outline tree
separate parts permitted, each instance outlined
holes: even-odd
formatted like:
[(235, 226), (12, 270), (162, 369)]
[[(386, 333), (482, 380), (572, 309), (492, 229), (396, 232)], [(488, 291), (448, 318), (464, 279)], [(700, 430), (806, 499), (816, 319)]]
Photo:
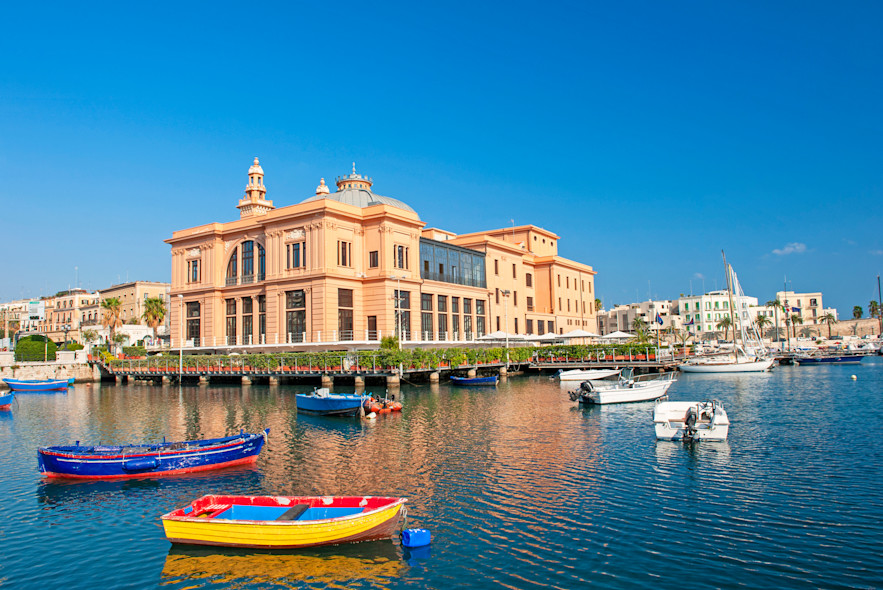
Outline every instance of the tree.
[(796, 326), (804, 324), (803, 319), (800, 315), (796, 314), (792, 314), (789, 319), (790, 319), (790, 323), (792, 327), (792, 336), (796, 338)]
[(643, 318), (636, 316), (631, 325), (632, 329), (636, 332), (642, 332), (646, 331), (647, 325), (646, 321)]
[[(773, 309), (774, 313), (776, 313), (776, 320), (778, 319), (778, 311), (783, 311), (783, 305), (778, 299), (766, 301), (765, 305)], [(777, 320), (774, 327), (776, 328), (776, 337), (778, 340), (780, 334), (779, 330), (778, 321)]]
[(599, 314), (601, 310), (603, 305), (601, 299), (597, 298), (595, 298), (594, 304), (595, 312)]
[(755, 319), (755, 323), (759, 333), (760, 337), (763, 338), (764, 328), (773, 324), (770, 318), (764, 315), (758, 315)]
[(862, 318), (862, 317), (864, 313), (863, 308), (860, 306), (854, 306), (853, 311), (853, 318), (857, 320)]
[(821, 316), (820, 321), (828, 325), (828, 338), (831, 339), (831, 325), (837, 323), (835, 316), (829, 312)]
[(814, 330), (812, 327), (808, 326), (804, 327), (800, 330), (801, 337), (802, 336), (806, 338), (812, 337)]
[(111, 297), (101, 301), (100, 307), (105, 310), (102, 319), (102, 324), (109, 329), (109, 341), (115, 341), (114, 337), (116, 333), (116, 329), (122, 326), (121, 313), (121, 303), (119, 299), (115, 297)]
[(732, 321), (731, 316), (727, 313), (716, 325), (716, 329), (725, 329), (725, 335), (724, 340), (728, 340), (728, 331), (732, 325)]
[(163, 299), (161, 297), (145, 298), (144, 305), (144, 312), (142, 316), (148, 326), (154, 330), (154, 335), (156, 335), (156, 330), (159, 324), (161, 324), (165, 318), (166, 312)]

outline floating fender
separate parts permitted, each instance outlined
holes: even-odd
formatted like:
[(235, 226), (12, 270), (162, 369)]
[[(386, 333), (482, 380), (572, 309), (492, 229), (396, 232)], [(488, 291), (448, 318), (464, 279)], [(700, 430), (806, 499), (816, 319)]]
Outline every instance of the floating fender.
[(429, 530), (425, 529), (407, 529), (402, 532), (401, 537), (403, 546), (408, 547), (420, 547), (428, 545), (431, 543), (431, 534)]
[(143, 471), (153, 469), (157, 467), (159, 463), (156, 458), (144, 458), (142, 459), (136, 459), (125, 461), (122, 466), (123, 470), (128, 471)]

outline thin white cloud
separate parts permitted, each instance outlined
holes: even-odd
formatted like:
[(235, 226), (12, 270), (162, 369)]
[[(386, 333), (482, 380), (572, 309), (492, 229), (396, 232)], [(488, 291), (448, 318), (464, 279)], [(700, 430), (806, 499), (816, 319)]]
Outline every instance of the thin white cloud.
[(875, 250), (871, 250), (870, 253), (871, 254), (877, 256), (883, 256), (883, 250), (879, 249)]
[(802, 243), (796, 242), (792, 243), (788, 243), (784, 248), (780, 249), (775, 249), (771, 252), (779, 256), (793, 254), (795, 253), (800, 254), (806, 252), (806, 245)]
[(705, 276), (701, 273), (698, 272), (693, 275), (693, 278), (697, 279), (704, 280)]

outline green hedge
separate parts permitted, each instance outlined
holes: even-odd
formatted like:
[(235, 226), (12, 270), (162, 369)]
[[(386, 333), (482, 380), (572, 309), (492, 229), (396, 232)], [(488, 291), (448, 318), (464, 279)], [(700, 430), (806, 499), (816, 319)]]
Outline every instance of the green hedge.
[(56, 360), (57, 345), (46, 337), (39, 335), (33, 335), (22, 338), (18, 341), (15, 348), (15, 361), (51, 361)]
[[(209, 365), (224, 367), (247, 367), (258, 370), (264, 369), (271, 370), (287, 367), (292, 370), (299, 368), (305, 369), (334, 370), (338, 367), (342, 368), (347, 358), (356, 360), (356, 364), (362, 369), (376, 368), (381, 369), (394, 368), (401, 365), (405, 368), (425, 368), (452, 367), (505, 362), (507, 350), (503, 347), (479, 348), (454, 347), (443, 349), (388, 349), (351, 352), (306, 352), (271, 354), (213, 355), (186, 355), (181, 358), (184, 367), (205, 367)], [(524, 363), (536, 357), (540, 360), (565, 359), (572, 360), (597, 358), (603, 356), (625, 357), (643, 355), (648, 351), (653, 352), (654, 346), (624, 345), (579, 345), (532, 347), (513, 347), (508, 349), (509, 363)], [(177, 366), (179, 358), (175, 355), (161, 358), (150, 357), (149, 364), (163, 366), (167, 364)], [(128, 356), (144, 356), (128, 352), (139, 347), (125, 347), (123, 352)], [(129, 361), (111, 361), (112, 366), (127, 365)]]

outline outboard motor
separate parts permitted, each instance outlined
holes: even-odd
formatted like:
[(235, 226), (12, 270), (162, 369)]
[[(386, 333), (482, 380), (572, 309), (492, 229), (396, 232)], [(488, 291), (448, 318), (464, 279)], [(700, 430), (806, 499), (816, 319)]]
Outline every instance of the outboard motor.
[(696, 424), (698, 417), (697, 410), (692, 407), (688, 409), (684, 424), (683, 442), (686, 443), (694, 442), (697, 434)]

